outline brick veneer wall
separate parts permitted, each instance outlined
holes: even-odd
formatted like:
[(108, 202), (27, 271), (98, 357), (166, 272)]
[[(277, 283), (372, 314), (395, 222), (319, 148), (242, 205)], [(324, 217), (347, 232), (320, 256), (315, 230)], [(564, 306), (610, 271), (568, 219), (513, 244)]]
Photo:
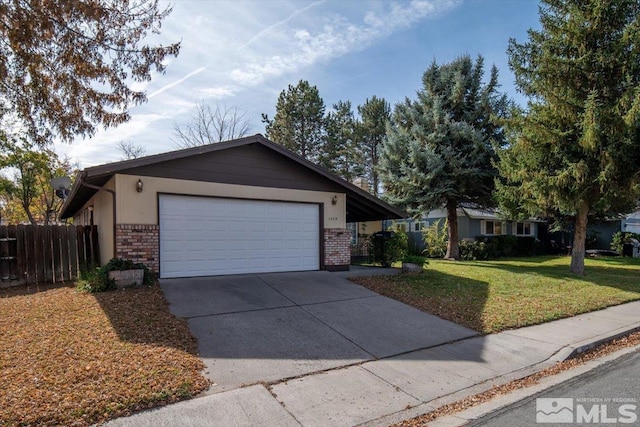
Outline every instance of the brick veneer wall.
[(324, 261), (325, 269), (331, 271), (348, 270), (350, 263), (350, 251), (351, 231), (347, 229), (335, 228), (330, 229), (324, 229)]
[(116, 224), (116, 257), (131, 260), (138, 263), (144, 263), (152, 272), (159, 273), (159, 226), (146, 224)]

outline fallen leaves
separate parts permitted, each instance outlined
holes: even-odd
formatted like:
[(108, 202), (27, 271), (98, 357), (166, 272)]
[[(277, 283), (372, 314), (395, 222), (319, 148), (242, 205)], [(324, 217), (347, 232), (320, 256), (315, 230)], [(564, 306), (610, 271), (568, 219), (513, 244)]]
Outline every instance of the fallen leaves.
[(433, 421), (440, 417), (454, 414), (461, 411), (484, 403), (498, 396), (509, 394), (515, 390), (532, 386), (539, 383), (540, 379), (568, 370), (583, 364), (588, 361), (604, 356), (624, 348), (636, 346), (640, 345), (640, 332), (636, 332), (629, 335), (601, 345), (574, 358), (566, 360), (534, 374), (521, 379), (515, 380), (508, 383), (493, 387), (485, 392), (470, 396), (457, 402), (442, 406), (433, 411), (417, 417), (395, 424), (390, 427), (423, 427), (428, 426), (428, 423)]
[(170, 314), (160, 287), (154, 286), (95, 294), (78, 293), (71, 287), (18, 288), (0, 289), (0, 408), (0, 425), (88, 425), (135, 411), (188, 398), (208, 388), (209, 382), (200, 374), (204, 366), (197, 356), (197, 343), (190, 334), (186, 323)]

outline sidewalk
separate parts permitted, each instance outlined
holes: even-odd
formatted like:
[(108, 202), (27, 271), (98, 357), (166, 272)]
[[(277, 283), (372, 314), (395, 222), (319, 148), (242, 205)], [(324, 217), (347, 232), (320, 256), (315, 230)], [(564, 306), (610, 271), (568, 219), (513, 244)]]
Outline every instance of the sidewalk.
[(329, 426), (386, 425), (425, 413), (443, 405), (486, 390), (496, 385), (529, 375), (596, 345), (640, 328), (640, 300), (590, 313), (533, 326), (494, 334), (463, 339), (456, 342), (407, 353), (354, 366), (313, 374), (267, 386), (256, 385), (194, 399), (111, 421), (107, 426), (216, 426), (221, 425), (254, 426)]

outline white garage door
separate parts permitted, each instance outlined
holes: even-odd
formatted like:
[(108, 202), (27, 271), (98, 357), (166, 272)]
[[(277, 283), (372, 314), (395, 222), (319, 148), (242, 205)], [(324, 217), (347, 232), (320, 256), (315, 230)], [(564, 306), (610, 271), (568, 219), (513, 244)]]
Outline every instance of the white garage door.
[(249, 273), (311, 270), (319, 270), (319, 206), (311, 204), (168, 195), (159, 195), (160, 250), (160, 275), (164, 278)]

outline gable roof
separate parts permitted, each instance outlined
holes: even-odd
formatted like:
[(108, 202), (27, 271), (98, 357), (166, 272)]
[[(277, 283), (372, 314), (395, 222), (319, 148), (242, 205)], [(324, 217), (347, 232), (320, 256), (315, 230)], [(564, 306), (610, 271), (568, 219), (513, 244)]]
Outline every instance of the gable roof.
[[(347, 222), (367, 221), (385, 219), (398, 219), (406, 216), (405, 212), (394, 207), (321, 167), (270, 141), (261, 135), (257, 134), (248, 137), (128, 160), (86, 168), (78, 174), (70, 193), (61, 210), (61, 219), (71, 217), (86, 204), (92, 196), (116, 174), (126, 174), (161, 177), (257, 186), (312, 190), (345, 193), (347, 197)], [(271, 169), (263, 168), (264, 159), (271, 165)], [(247, 164), (247, 159), (255, 158), (253, 164)]]

